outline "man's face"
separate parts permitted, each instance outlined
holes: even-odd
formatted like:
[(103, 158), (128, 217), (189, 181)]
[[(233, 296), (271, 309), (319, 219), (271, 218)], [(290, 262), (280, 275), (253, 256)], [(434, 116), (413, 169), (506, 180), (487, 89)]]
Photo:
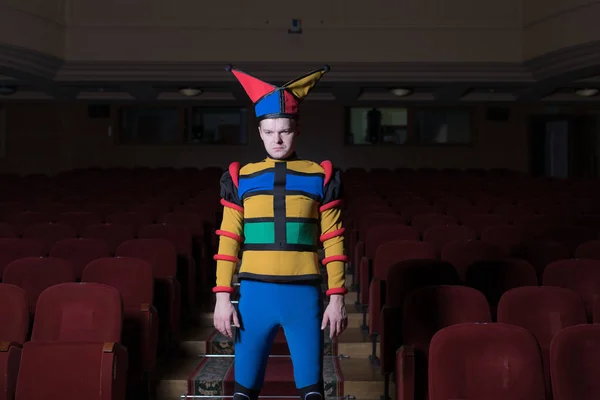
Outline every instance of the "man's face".
[(295, 146), (295, 139), (298, 134), (296, 121), (288, 118), (273, 118), (271, 119), (265, 119), (260, 122), (259, 129), (260, 136), (264, 144), (266, 150), (270, 157), (274, 159), (283, 159), (288, 157), (294, 152)]

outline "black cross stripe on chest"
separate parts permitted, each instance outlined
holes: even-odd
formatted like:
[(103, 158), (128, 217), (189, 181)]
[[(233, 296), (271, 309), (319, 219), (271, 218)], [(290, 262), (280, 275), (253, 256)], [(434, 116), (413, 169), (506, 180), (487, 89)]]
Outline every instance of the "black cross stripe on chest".
[(287, 162), (280, 162), (275, 164), (273, 196), (275, 241), (275, 246), (283, 247), (287, 244), (286, 231), (286, 180)]

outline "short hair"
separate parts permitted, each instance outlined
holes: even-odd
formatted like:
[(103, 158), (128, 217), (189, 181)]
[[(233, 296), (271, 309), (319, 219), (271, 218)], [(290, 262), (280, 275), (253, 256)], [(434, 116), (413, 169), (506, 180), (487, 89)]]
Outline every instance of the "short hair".
[[(292, 122), (293, 120), (293, 125), (291, 124), (294, 130), (298, 130), (300, 125), (299, 124), (299, 117), (294, 117), (296, 118), (287, 118), (290, 119)], [(262, 128), (262, 122), (268, 119), (269, 118), (264, 118), (266, 119), (260, 119), (262, 120), (258, 121), (258, 127), (261, 128)]]

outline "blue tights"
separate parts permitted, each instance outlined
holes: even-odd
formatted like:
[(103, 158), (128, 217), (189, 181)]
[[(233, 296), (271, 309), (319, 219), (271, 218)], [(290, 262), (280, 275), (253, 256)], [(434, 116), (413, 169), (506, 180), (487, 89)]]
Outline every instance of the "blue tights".
[(241, 399), (256, 398), (264, 382), (266, 366), (274, 338), (280, 325), (283, 329), (289, 349), (293, 367), (295, 383), (303, 400), (323, 399), (322, 375), (323, 349), (323, 333), (320, 328), (322, 317), (322, 308), (323, 302), (320, 283), (279, 283), (243, 280), (240, 286), (240, 296), (238, 306), (238, 312), (241, 327), (237, 331), (235, 346), (235, 376), (237, 397)]

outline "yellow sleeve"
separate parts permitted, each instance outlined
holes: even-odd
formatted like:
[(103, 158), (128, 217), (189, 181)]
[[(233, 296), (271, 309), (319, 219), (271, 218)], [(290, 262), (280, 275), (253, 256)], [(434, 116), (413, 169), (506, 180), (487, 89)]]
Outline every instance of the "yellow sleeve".
[(221, 203), (224, 207), (223, 212), (223, 218), (220, 229), (216, 231), (219, 238), (218, 253), (213, 257), (216, 261), (216, 285), (212, 291), (216, 293), (219, 292), (233, 292), (232, 279), (239, 261), (238, 256), (241, 244), (243, 241), (243, 205), (238, 196), (237, 188), (229, 171), (224, 173), (221, 179)]
[(339, 171), (333, 171), (327, 183), (326, 182), (322, 206), (320, 207), (321, 241), (323, 244), (325, 255), (323, 262), (327, 269), (328, 279), (328, 286), (327, 295), (338, 294), (346, 294), (347, 290), (345, 287), (345, 265), (347, 261), (347, 257), (345, 254), (342, 220), (342, 188)]

